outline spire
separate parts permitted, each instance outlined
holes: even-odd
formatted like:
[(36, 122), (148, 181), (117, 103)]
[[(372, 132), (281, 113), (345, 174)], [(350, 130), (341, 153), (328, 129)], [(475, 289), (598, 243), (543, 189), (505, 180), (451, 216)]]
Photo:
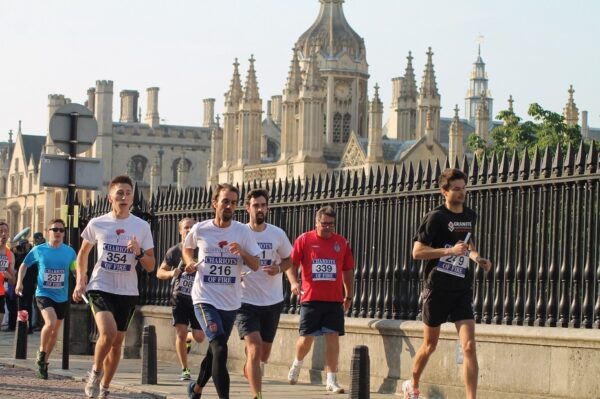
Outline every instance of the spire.
[(377, 83), (374, 88), (375, 90), (372, 100), (369, 107), (369, 128), (368, 135), (367, 158), (368, 162), (374, 162), (382, 160), (383, 156), (382, 137), (382, 128), (383, 104), (380, 99), (379, 94), (379, 87)]
[(305, 73), (305, 80), (303, 84), (304, 88), (313, 89), (318, 89), (322, 88), (322, 82), (320, 77), (319, 68), (317, 61), (316, 53), (312, 53), (309, 62), (307, 63), (307, 67)]
[(382, 113), (383, 111), (383, 104), (379, 96), (379, 85), (376, 83), (374, 87), (374, 92), (373, 99), (370, 104), (369, 112), (372, 113)]
[(417, 93), (416, 82), (412, 62), (413, 58), (410, 50), (407, 57), (407, 65), (405, 70), (404, 79), (400, 88), (400, 93), (399, 97), (403, 99), (416, 99)]
[(489, 111), (487, 104), (487, 98), (483, 92), (481, 95), (481, 100), (478, 105), (476, 113), (475, 130), (475, 134), (479, 136), (487, 141), (487, 138), (489, 127), (490, 118)]
[(449, 130), (449, 138), (448, 155), (448, 159), (451, 165), (457, 160), (455, 159), (462, 160), (464, 152), (463, 143), (463, 127), (460, 121), (459, 116), (459, 110), (458, 105), (455, 105), (454, 112), (454, 116), (451, 123)]
[(570, 126), (574, 126), (578, 124), (579, 116), (579, 111), (574, 101), (573, 95), (575, 91), (574, 90), (571, 84), (568, 91), (569, 95), (568, 101), (566, 105), (563, 110), (563, 116), (565, 119), (565, 123)]
[(11, 128), (8, 133), (9, 137), (8, 143), (11, 144), (13, 143), (12, 136), (13, 136), (13, 132)]
[(434, 97), (439, 96), (436, 83), (435, 77), (434, 66), (432, 62), (433, 53), (430, 46), (427, 53), (427, 64), (426, 64), (421, 84), (421, 88), (420, 92), (421, 96), (426, 97)]
[(242, 95), (242, 89), (241, 80), (239, 72), (239, 65), (238, 60), (236, 57), (233, 64), (234, 70), (230, 85), (230, 90), (225, 94), (226, 102), (231, 103), (238, 103)]
[(514, 101), (512, 95), (512, 93), (509, 97), (508, 104), (509, 102), (508, 110), (510, 113), (514, 113), (513, 105)]
[(258, 85), (254, 65), (255, 60), (252, 54), (249, 60), (250, 63), (245, 84), (244, 97), (242, 98), (246, 101), (255, 100), (259, 99)]
[(297, 49), (293, 47), (293, 55), (290, 68), (287, 79), (286, 90), (293, 91), (297, 91), (302, 83), (302, 79), (300, 66), (298, 56)]
[(477, 58), (473, 64), (473, 67), (470, 76), (469, 85), (465, 99), (465, 116), (471, 124), (475, 124), (476, 115), (479, 103), (481, 100), (481, 94), (485, 93), (487, 100), (487, 106), (490, 115), (493, 115), (493, 101), (490, 90), (488, 88), (488, 81), (487, 74), (485, 70), (485, 64), (481, 56), (481, 45), (483, 41), (483, 36), (480, 35), (477, 40), (478, 44)]

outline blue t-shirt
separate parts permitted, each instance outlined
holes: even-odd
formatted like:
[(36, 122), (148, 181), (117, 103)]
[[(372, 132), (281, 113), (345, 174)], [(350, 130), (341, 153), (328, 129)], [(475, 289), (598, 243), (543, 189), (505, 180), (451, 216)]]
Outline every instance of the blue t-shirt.
[(36, 297), (47, 297), (58, 303), (68, 301), (68, 291), (69, 271), (75, 269), (76, 262), (76, 253), (72, 248), (62, 243), (58, 248), (51, 247), (48, 243), (44, 243), (33, 248), (26, 256), (23, 262), (27, 268), (37, 264), (39, 269), (37, 281)]

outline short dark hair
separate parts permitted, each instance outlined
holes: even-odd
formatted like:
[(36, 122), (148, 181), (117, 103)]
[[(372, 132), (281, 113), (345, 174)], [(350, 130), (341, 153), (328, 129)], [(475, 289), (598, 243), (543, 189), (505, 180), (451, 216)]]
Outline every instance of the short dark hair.
[(321, 216), (324, 215), (334, 218), (336, 218), (336, 213), (333, 207), (329, 205), (327, 205), (322, 207), (317, 211), (316, 215), (316, 219), (317, 223), (319, 221)]
[(245, 203), (247, 206), (250, 202), (252, 198), (255, 198), (264, 197), (266, 200), (268, 206), (269, 199), (269, 195), (267, 191), (267, 190), (260, 188), (256, 188), (247, 193), (245, 201)]
[(467, 177), (465, 173), (458, 169), (454, 168), (446, 168), (441, 174), (438, 179), (439, 187), (447, 191), (449, 188), (452, 181), (461, 179), (464, 180), (465, 184), (467, 183)]
[(108, 186), (108, 190), (112, 189), (112, 187), (118, 184), (127, 184), (131, 186), (133, 189), (133, 184), (132, 180), (129, 176), (125, 175), (118, 175), (120, 176), (115, 176), (111, 181)]
[(231, 184), (227, 183), (222, 183), (217, 185), (213, 193), (212, 199), (213, 201), (217, 201), (219, 197), (221, 191), (225, 190), (227, 191), (231, 191), (236, 193), (239, 200), (239, 189), (235, 186)]
[(52, 224), (59, 223), (63, 225), (63, 227), (67, 225), (66, 224), (63, 219), (59, 218), (54, 218), (49, 221), (48, 227), (52, 226)]
[(8, 229), (9, 227), (8, 225), (7, 222), (4, 221), (0, 221), (0, 226), (7, 226)]

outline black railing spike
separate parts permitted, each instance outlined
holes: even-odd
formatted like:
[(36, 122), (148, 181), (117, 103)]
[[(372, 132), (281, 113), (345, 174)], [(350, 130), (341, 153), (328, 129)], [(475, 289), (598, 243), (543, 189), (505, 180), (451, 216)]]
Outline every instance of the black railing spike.
[(315, 185), (312, 196), (312, 199), (320, 199), (322, 195), (322, 175), (320, 172), (318, 175), (314, 176), (313, 177), (315, 181)]
[[(459, 169), (461, 169), (467, 176), (471, 175), (469, 174), (470, 170), (469, 161), (466, 154), (464, 154), (463, 157), (461, 164)], [(476, 159), (476, 155), (472, 158), (475, 160)]]
[(323, 184), (322, 186), (321, 197), (319, 198), (328, 198), (329, 191), (330, 187), (329, 188), (330, 182), (330, 178), (329, 180), (330, 172), (329, 174), (328, 172), (324, 174)]
[(381, 169), (378, 165), (375, 175), (375, 181), (373, 185), (373, 189), (372, 193), (377, 194), (380, 192), (382, 187), (381, 186), (382, 174)]
[(414, 188), (418, 190), (420, 190), (423, 186), (423, 180), (424, 172), (421, 160), (418, 161), (418, 162), (416, 174)]
[[(476, 156), (473, 156), (473, 161), (470, 167), (468, 175), (469, 176), (470, 184), (473, 185), (477, 185), (479, 181), (478, 182), (479, 172), (479, 168), (478, 161)], [(464, 161), (466, 162), (466, 155)]]
[(282, 202), (283, 187), (282, 180), (283, 179), (279, 178), (277, 184), (276, 197), (275, 195), (274, 202), (280, 203), (278, 202)]
[(503, 151), (499, 167), (499, 176), (501, 181), (504, 182), (508, 179), (509, 167), (509, 160), (506, 151)]
[(511, 181), (517, 181), (519, 176), (519, 160), (517, 151), (516, 148), (513, 152), (511, 159), (510, 164), (508, 175)]
[(327, 195), (328, 198), (333, 198), (335, 197), (336, 189), (337, 182), (339, 175), (334, 172), (331, 172), (326, 176), (330, 177), (328, 194)]
[(479, 183), (484, 185), (487, 181), (488, 175), (488, 159), (486, 155), (487, 154), (483, 154), (481, 166), (479, 169)]
[(542, 159), (541, 156), (538, 146), (535, 146), (530, 172), (530, 176), (534, 178), (538, 178), (540, 176), (541, 170)]
[(377, 186), (379, 186), (379, 192), (386, 193), (388, 192), (388, 187), (390, 175), (389, 176), (389, 171), (387, 166), (383, 166), (382, 179), (381, 183)]
[(552, 175), (555, 176), (560, 176), (562, 175), (563, 167), (563, 156), (560, 144), (557, 144), (557, 145), (554, 157), (552, 164)]
[(519, 170), (519, 180), (523, 181), (528, 180), (530, 171), (530, 162), (529, 155), (527, 147), (523, 152), (523, 157), (520, 163)]
[[(399, 184), (399, 178), (398, 169), (397, 165), (393, 165), (392, 173), (388, 191), (391, 192), (395, 192), (400, 191), (404, 188), (402, 187), (398, 187), (397, 184)], [(401, 170), (404, 170), (404, 161), (401, 165)]]
[(214, 187), (211, 185), (208, 190), (208, 194), (207, 194), (205, 202), (207, 203), (207, 207), (209, 207), (211, 203), (211, 201), (213, 194)]
[(498, 179), (498, 160), (496, 154), (497, 153), (492, 153), (492, 155), (491, 160), (489, 164), (488, 175), (488, 182), (492, 183), (496, 183)]
[(399, 192), (404, 191), (405, 188), (407, 172), (406, 167), (406, 163), (403, 161), (400, 167), (400, 171), (394, 166), (391, 185), (392, 189), (391, 192)]
[[(566, 153), (563, 166), (563, 174), (569, 176), (573, 175), (575, 164), (575, 154), (573, 150), (572, 145), (570, 142), (567, 147)], [(581, 145), (583, 146), (583, 142)]]
[[(451, 167), (451, 161), (448, 156), (445, 157), (444, 165), (444, 169), (452, 168)], [(436, 159), (436, 163), (439, 163), (439, 159)]]
[(297, 177), (296, 187), (296, 191), (294, 197), (295, 200), (298, 201), (301, 199), (303, 189), (302, 180), (300, 176)]
[(359, 181), (358, 174), (356, 170), (352, 171), (348, 171), (348, 175), (345, 193), (345, 197), (347, 197), (351, 194), (356, 195), (358, 191)]
[[(415, 185), (415, 173), (414, 169), (413, 164), (414, 163), (410, 162), (406, 178), (406, 183), (405, 185), (406, 191), (412, 191)], [(418, 182), (418, 177), (417, 180)]]
[(346, 171), (341, 173), (341, 174), (345, 174), (344, 182), (344, 186), (343, 186), (341, 195), (339, 196), (346, 197), (347, 197), (351, 191), (352, 183), (352, 171), (348, 170)]
[[(431, 187), (435, 188), (439, 188), (439, 177), (441, 176), (442, 172), (438, 159), (436, 159), (435, 164), (434, 171), (431, 182)], [(450, 167), (448, 163), (448, 158), (446, 158), (446, 163), (448, 166), (444, 168), (446, 169), (450, 168)]]
[(428, 159), (426, 164), (422, 183), (421, 187), (427, 189), (431, 187), (432, 176), (433, 174), (432, 170), (431, 161)]
[(588, 173), (595, 173), (598, 167), (598, 154), (596, 146), (596, 142), (597, 141), (593, 140), (590, 143), (590, 148), (587, 155), (586, 164), (586, 168)]
[(372, 190), (372, 183), (373, 179), (372, 168), (369, 168), (369, 171), (368, 176), (364, 168), (361, 168), (362, 173), (361, 174), (359, 195), (371, 194)]
[(286, 200), (287, 202), (291, 202), (294, 201), (295, 191), (296, 183), (296, 179), (291, 178), (289, 182), (289, 184), (287, 184), (288, 190), (288, 192)]
[(314, 174), (313, 174), (310, 180), (310, 187), (309, 196), (308, 196), (311, 200), (315, 198), (316, 188), (316, 179)]
[(578, 149), (576, 158), (575, 162), (575, 166), (577, 174), (581, 174), (585, 173), (586, 161), (586, 155), (585, 146), (583, 142), (581, 142)]
[(264, 189), (268, 191), (266, 192), (270, 192), (270, 190), (272, 185), (268, 182), (270, 182), (268, 179), (266, 180), (265, 181)]
[(344, 171), (340, 171), (336, 176), (337, 176), (337, 181), (335, 195), (334, 197), (342, 197), (344, 184), (345, 181), (344, 176)]

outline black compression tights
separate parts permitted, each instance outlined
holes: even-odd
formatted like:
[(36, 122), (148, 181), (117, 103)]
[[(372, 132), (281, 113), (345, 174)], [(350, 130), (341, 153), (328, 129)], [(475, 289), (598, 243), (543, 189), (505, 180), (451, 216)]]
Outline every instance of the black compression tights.
[(227, 342), (227, 337), (220, 335), (210, 342), (206, 355), (201, 364), (200, 372), (197, 379), (197, 384), (203, 388), (212, 376), (219, 399), (229, 399), (230, 379), (228, 371), (226, 366), (228, 353)]

